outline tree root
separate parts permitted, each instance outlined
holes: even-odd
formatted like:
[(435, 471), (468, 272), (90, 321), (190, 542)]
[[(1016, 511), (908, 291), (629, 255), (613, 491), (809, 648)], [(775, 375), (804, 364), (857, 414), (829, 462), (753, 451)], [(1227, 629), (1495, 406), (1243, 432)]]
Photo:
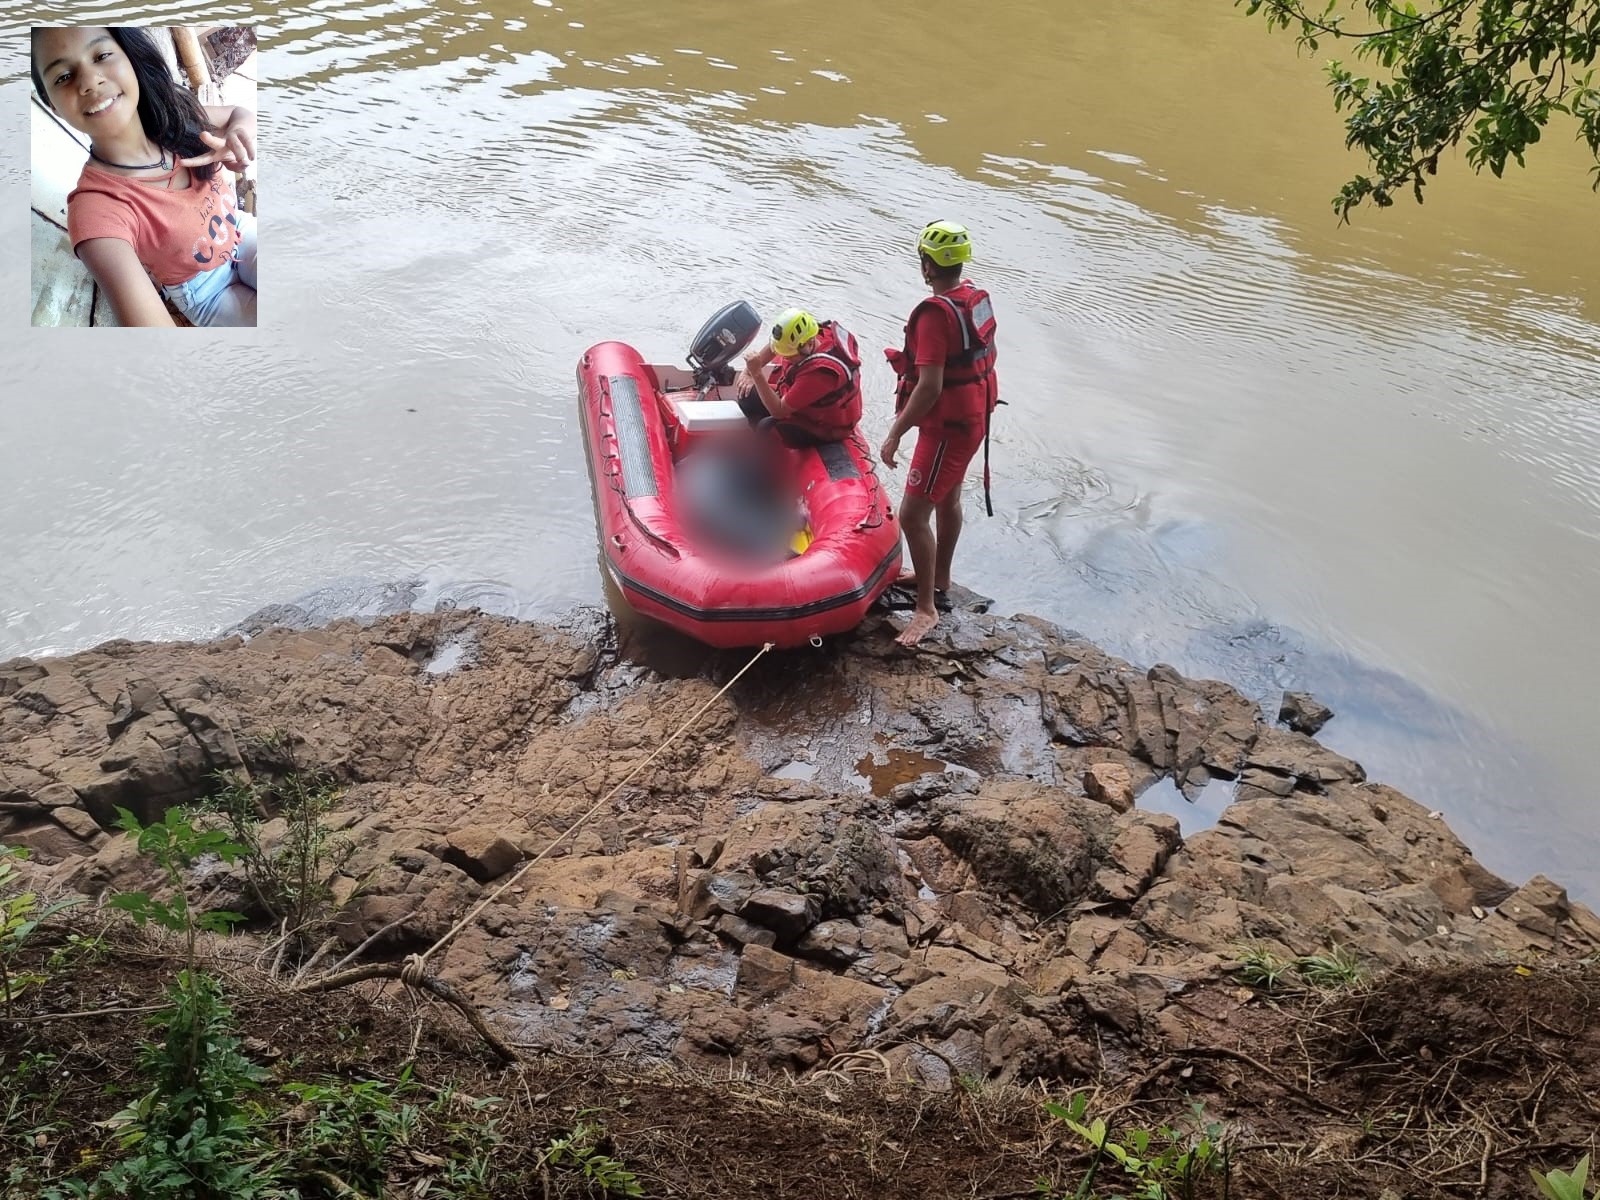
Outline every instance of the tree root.
[(396, 980), (426, 992), (454, 1006), (489, 1047), (507, 1064), (519, 1062), (521, 1057), (489, 1027), (475, 1005), (451, 985), (419, 970), (412, 970), (412, 959), (403, 964), (389, 963), (367, 964), (297, 984), (293, 990), (303, 992), (323, 992), (374, 979)]

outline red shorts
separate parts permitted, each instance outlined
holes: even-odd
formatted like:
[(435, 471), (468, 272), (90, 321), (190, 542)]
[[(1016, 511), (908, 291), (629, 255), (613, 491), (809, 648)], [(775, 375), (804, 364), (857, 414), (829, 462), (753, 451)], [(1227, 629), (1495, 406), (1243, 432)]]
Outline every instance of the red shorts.
[(919, 427), (917, 441), (906, 483), (906, 494), (920, 495), (936, 506), (955, 488), (959, 488), (974, 457), (983, 444), (984, 429), (982, 420), (947, 427), (941, 424)]

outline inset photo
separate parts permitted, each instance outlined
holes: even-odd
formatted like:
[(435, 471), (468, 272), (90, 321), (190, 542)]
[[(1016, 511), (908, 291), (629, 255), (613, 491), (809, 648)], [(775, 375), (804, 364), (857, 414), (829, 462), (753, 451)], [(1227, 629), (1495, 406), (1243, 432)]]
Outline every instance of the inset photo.
[(40, 26), (31, 28), (32, 318), (33, 326), (255, 326), (257, 322), (256, 158), (257, 53), (254, 28), (243, 26), (118, 27)]

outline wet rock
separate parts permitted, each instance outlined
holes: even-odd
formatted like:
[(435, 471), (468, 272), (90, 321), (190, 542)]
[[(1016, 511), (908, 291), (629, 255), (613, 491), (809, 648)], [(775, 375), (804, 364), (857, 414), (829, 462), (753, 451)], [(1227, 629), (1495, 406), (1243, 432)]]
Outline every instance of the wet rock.
[[(618, 657), (613, 625), (600, 613), (555, 629), (462, 611), (395, 616), (184, 647), (115, 643), (71, 658), (0, 666), (0, 839), (42, 847), (27, 871), (91, 894), (158, 886), (158, 872), (122, 835), (97, 832), (122, 804), (146, 815), (202, 793), (217, 766), (238, 760), (255, 775), (315, 769), (346, 789), (338, 822), (356, 850), (337, 883), (340, 937), (351, 948), (382, 929), (367, 956), (395, 956), (431, 943), (486, 894), (478, 879), (502, 878), (602, 799), (582, 830), (466, 925), (440, 968), (448, 979), (529, 1044), (580, 1054), (621, 1050), (801, 1070), (843, 1049), (923, 1038), (966, 1074), (1066, 1079), (1099, 1054), (1082, 1031), (1097, 1023), (1107, 1051), (1155, 1026), (1167, 1036), (1205, 1019), (1219, 956), (1254, 941), (1287, 955), (1351, 945), (1373, 966), (1431, 958), (1589, 951), (1600, 946), (1600, 920), (1540, 879), (1517, 891), (1482, 868), (1440, 819), (1303, 735), (1263, 725), (1253, 703), (1223, 684), (1133, 667), (1044, 622), (963, 613), (930, 654), (908, 655), (866, 627), (855, 652), (829, 658), (827, 686), (794, 687), (784, 673), (715, 704), (715, 678), (669, 678)], [(1216, 826), (1178, 843), (1175, 826), (1127, 802), (1160, 773), (1186, 786), (1234, 775), (1238, 798)], [(951, 763), (881, 800), (848, 787), (862, 758)], [(890, 1058), (948, 1086), (949, 1066), (901, 1044)], [(764, 781), (773, 766), (802, 751), (817, 770), (813, 781)], [(449, 645), (472, 645), (471, 670), (424, 670)], [(697, 721), (656, 762), (644, 761), (693, 716)], [(770, 719), (762, 714), (761, 687), (782, 693)], [(774, 745), (806, 728), (805, 746)]]
[(1127, 768), (1118, 764), (1101, 762), (1092, 764), (1085, 770), (1082, 780), (1086, 794), (1092, 799), (1105, 804), (1118, 812), (1128, 812), (1135, 804), (1132, 776)]
[(487, 883), (507, 873), (521, 860), (522, 852), (516, 844), (492, 827), (480, 825), (469, 825), (449, 831), (443, 859), (464, 871), (480, 883)]
[(1278, 716), (1278, 720), (1297, 732), (1308, 735), (1315, 735), (1334, 715), (1333, 711), (1306, 692), (1285, 691), (1283, 695)]
[(773, 930), (729, 914), (721, 913), (713, 919), (712, 927), (717, 934), (738, 945), (772, 947), (776, 945), (779, 936)]
[(688, 902), (688, 913), (696, 919), (704, 919), (716, 913), (737, 915), (754, 893), (761, 889), (760, 881), (752, 875), (735, 872), (718, 872), (700, 875), (695, 881)]
[(79, 808), (60, 806), (51, 809), (50, 816), (57, 823), (83, 841), (91, 844), (100, 842), (106, 837), (105, 830), (86, 812)]
[(903, 888), (897, 859), (892, 841), (870, 822), (858, 818), (841, 822), (833, 837), (815, 852), (801, 868), (801, 878), (806, 882), (808, 893), (820, 897), (822, 913), (832, 916), (847, 916), (869, 911), (876, 904), (885, 903), (894, 908), (902, 901)]
[(1570, 913), (1570, 904), (1565, 890), (1543, 875), (1536, 875), (1529, 882), (1518, 889), (1500, 905), (1499, 911), (1521, 928), (1544, 938), (1555, 939), (1559, 925), (1567, 919)]
[(1109, 851), (1110, 864), (1098, 871), (1095, 877), (1095, 888), (1106, 899), (1121, 902), (1132, 901), (1142, 894), (1163, 868), (1169, 857), (1183, 842), (1177, 819), (1167, 814), (1153, 813), (1135, 813), (1131, 821), (1118, 834)]
[(738, 916), (749, 922), (765, 927), (774, 932), (779, 940), (792, 945), (819, 917), (821, 904), (817, 897), (773, 889), (764, 889), (753, 894), (739, 907)]
[(769, 947), (753, 943), (745, 946), (739, 961), (736, 986), (738, 995), (746, 999), (759, 1000), (770, 999), (789, 988), (794, 978), (795, 960)]

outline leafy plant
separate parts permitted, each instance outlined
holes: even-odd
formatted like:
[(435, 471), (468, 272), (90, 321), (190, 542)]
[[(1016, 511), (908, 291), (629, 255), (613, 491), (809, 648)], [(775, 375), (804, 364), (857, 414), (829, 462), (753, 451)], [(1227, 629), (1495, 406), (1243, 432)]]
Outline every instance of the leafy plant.
[[(1549, 1200), (1586, 1200), (1585, 1193), (1591, 1157), (1585, 1155), (1577, 1164), (1571, 1173), (1553, 1170), (1546, 1174), (1530, 1169), (1530, 1173), (1541, 1194)], [(1595, 1193), (1600, 1196), (1600, 1189)]]
[(1336, 945), (1326, 953), (1296, 958), (1294, 965), (1296, 971), (1307, 984), (1320, 988), (1350, 988), (1361, 982), (1365, 973), (1358, 959), (1348, 951)]
[[(1362, 76), (1335, 61), (1326, 66), (1335, 109), (1345, 114), (1346, 146), (1366, 153), (1374, 175), (1358, 175), (1343, 186), (1332, 205), (1342, 220), (1364, 200), (1385, 208), (1397, 193), (1409, 189), (1420, 203), (1426, 179), (1436, 174), (1441, 155), (1465, 141), (1468, 166), (1501, 175), (1509, 159), (1523, 166), (1525, 154), (1557, 113), (1571, 118), (1578, 136), (1596, 157), (1595, 185), (1600, 188), (1600, 94), (1590, 68), (1600, 49), (1600, 4), (1590, 0), (1436, 0), (1428, 10), (1393, 0), (1310, 0), (1234, 0), (1253, 15), (1264, 10), (1269, 29), (1296, 28), (1299, 45), (1315, 53), (1322, 40), (1345, 44), (1379, 69), (1375, 77)], [(1372, 23), (1365, 30), (1346, 24), (1345, 7), (1365, 14)]]
[(1280, 958), (1263, 947), (1253, 946), (1244, 949), (1241, 954), (1240, 979), (1249, 986), (1258, 987), (1268, 992), (1276, 991), (1292, 964), (1288, 961)]
[[(1047, 1101), (1044, 1109), (1084, 1140), (1095, 1152), (1087, 1172), (1072, 1195), (1072, 1200), (1090, 1200), (1098, 1171), (1107, 1158), (1114, 1162), (1132, 1185), (1131, 1195), (1138, 1200), (1195, 1200), (1201, 1182), (1210, 1175), (1229, 1175), (1230, 1154), (1221, 1123), (1205, 1121), (1203, 1105), (1192, 1106), (1193, 1128), (1185, 1131), (1162, 1125), (1158, 1130), (1130, 1129), (1115, 1140), (1105, 1119), (1088, 1116), (1088, 1097), (1078, 1092), (1064, 1105)], [(1046, 1179), (1035, 1180), (1036, 1194), (1053, 1198), (1062, 1195)]]
[(594, 1110), (582, 1110), (577, 1115), (577, 1122), (569, 1134), (552, 1139), (545, 1148), (541, 1162), (557, 1166), (564, 1166), (579, 1172), (583, 1179), (599, 1187), (607, 1193), (623, 1197), (644, 1197), (643, 1188), (636, 1175), (620, 1161), (605, 1152), (606, 1134), (602, 1124), (584, 1119)]
[(395, 1084), (376, 1079), (351, 1082), (331, 1078), (318, 1083), (288, 1083), (282, 1089), (311, 1110), (294, 1139), (294, 1154), (300, 1169), (318, 1176), (326, 1172), (365, 1192), (382, 1189), (390, 1149), (408, 1144), (418, 1131), (422, 1110), (407, 1099), (415, 1090), (408, 1066)]
[(18, 874), (15, 863), (28, 857), (26, 848), (0, 845), (0, 991), (8, 1015), (15, 996), (25, 988), (45, 981), (46, 977), (36, 973), (15, 971), (14, 964), (25, 943), (43, 921), (81, 902), (73, 897), (44, 905), (34, 891), (15, 891), (18, 885)]
[(1360, 962), (1352, 953), (1336, 945), (1326, 952), (1283, 959), (1262, 946), (1245, 947), (1240, 953), (1239, 979), (1244, 983), (1270, 993), (1284, 988), (1291, 974), (1305, 985), (1322, 989), (1347, 988), (1357, 986), (1365, 977), (1365, 971)]
[[(341, 791), (329, 781), (293, 772), (277, 780), (260, 781), (236, 773), (218, 775), (220, 786), (210, 799), (209, 807), (222, 818), (232, 839), (242, 847), (241, 861), (251, 891), (266, 914), (300, 936), (320, 923), (331, 901), (330, 879), (355, 850), (350, 840), (331, 834), (323, 820), (339, 801)], [(261, 843), (261, 818), (275, 810), (284, 817), (287, 828), (281, 843), (270, 850)]]
[(108, 902), (141, 925), (151, 922), (185, 937), (186, 964), (166, 990), (172, 1006), (147, 1019), (159, 1038), (141, 1047), (137, 1064), (150, 1089), (114, 1117), (120, 1148), (130, 1156), (106, 1169), (82, 1194), (93, 1197), (135, 1196), (151, 1200), (186, 1200), (222, 1196), (244, 1200), (269, 1194), (272, 1172), (264, 1167), (269, 1153), (242, 1103), (267, 1075), (242, 1054), (218, 980), (194, 969), (198, 932), (225, 933), (241, 916), (233, 912), (196, 912), (187, 900), (185, 871), (202, 857), (213, 855), (231, 863), (244, 851), (221, 832), (197, 827), (181, 808), (173, 808), (147, 827), (128, 809), (119, 809), (119, 827), (133, 835), (139, 850), (157, 861), (172, 892), (167, 900), (142, 892), (119, 894)]
[(122, 1128), (117, 1141), (132, 1156), (104, 1170), (88, 1194), (95, 1197), (136, 1196), (148, 1200), (201, 1200), (212, 1196), (243, 1200), (268, 1194), (275, 1185), (269, 1165), (271, 1153), (241, 1101), (269, 1076), (241, 1053), (239, 1039), (232, 1034), (232, 1013), (223, 1000), (219, 981), (203, 973), (184, 969), (168, 990), (174, 1006), (151, 1017), (149, 1023), (162, 1034), (159, 1041), (143, 1045), (138, 1059), (142, 1075), (153, 1081), (150, 1090), (112, 1118)]
[(139, 852), (154, 858), (165, 874), (172, 889), (171, 900), (160, 900), (143, 891), (116, 895), (108, 902), (111, 907), (127, 912), (137, 925), (152, 922), (185, 936), (188, 968), (192, 970), (197, 932), (226, 933), (233, 924), (244, 919), (241, 914), (223, 911), (192, 912), (186, 896), (184, 871), (202, 857), (213, 854), (231, 864), (245, 851), (220, 831), (198, 828), (181, 807), (168, 808), (162, 820), (145, 827), (129, 809), (118, 807), (118, 827), (134, 835)]

